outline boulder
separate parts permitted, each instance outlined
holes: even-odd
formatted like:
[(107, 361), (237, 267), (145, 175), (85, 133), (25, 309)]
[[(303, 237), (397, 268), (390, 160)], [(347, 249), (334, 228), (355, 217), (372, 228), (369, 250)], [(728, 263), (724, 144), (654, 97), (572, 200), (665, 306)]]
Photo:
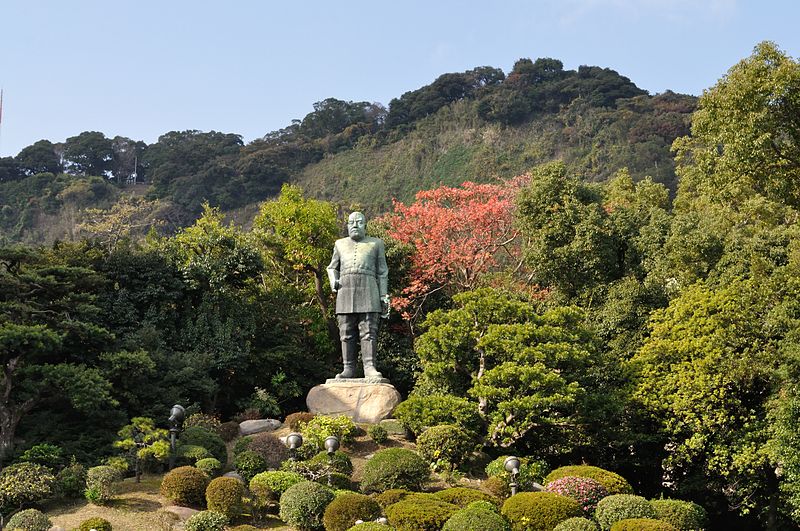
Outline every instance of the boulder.
[(222, 477), (230, 477), (236, 479), (240, 482), (246, 485), (247, 483), (245, 482), (243, 477), (238, 473), (234, 471), (230, 471), (223, 474)]
[(316, 414), (335, 415), (345, 415), (352, 418), (354, 422), (375, 424), (390, 416), (395, 407), (401, 400), (401, 394), (389, 383), (372, 383), (350, 380), (342, 382), (330, 382), (315, 386), (309, 393), (306, 400), (307, 406), (309, 411)]
[(186, 520), (193, 515), (201, 511), (187, 507), (173, 505), (171, 506), (166, 506), (161, 508), (162, 511), (176, 515), (180, 520)]
[(251, 435), (263, 432), (273, 431), (281, 427), (281, 421), (274, 419), (258, 419), (256, 420), (248, 420), (244, 421), (239, 424), (239, 431), (242, 436)]

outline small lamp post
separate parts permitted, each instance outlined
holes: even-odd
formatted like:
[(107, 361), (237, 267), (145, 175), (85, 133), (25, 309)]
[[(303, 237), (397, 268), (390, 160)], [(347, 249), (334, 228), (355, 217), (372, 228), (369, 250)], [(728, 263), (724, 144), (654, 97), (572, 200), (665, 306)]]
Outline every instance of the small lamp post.
[(297, 461), (296, 450), (301, 447), (303, 443), (303, 439), (301, 434), (295, 432), (288, 435), (286, 441), (286, 446), (288, 447), (290, 454), (290, 461)]
[(519, 473), (519, 469), (521, 464), (519, 459), (514, 456), (510, 456), (505, 459), (504, 464), (504, 469), (511, 474), (511, 479), (509, 485), (511, 492), (512, 496), (517, 494), (518, 483), (517, 482), (517, 477)]
[(169, 420), (170, 426), (169, 430), (170, 434), (170, 448), (169, 469), (171, 470), (175, 467), (176, 449), (176, 443), (178, 434), (183, 430), (183, 423), (186, 416), (186, 412), (184, 407), (176, 404), (171, 408)]
[(339, 439), (335, 436), (331, 435), (325, 439), (324, 446), (328, 456), (329, 462), (328, 486), (332, 486), (332, 479), (333, 463), (335, 452), (339, 449), (340, 445)]

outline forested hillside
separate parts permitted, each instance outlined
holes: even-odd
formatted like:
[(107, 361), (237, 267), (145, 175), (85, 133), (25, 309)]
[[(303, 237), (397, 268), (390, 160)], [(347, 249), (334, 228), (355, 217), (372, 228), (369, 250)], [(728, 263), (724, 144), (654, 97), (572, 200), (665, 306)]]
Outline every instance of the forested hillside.
[(522, 173), (543, 162), (559, 159), (586, 181), (603, 181), (624, 166), (637, 181), (647, 175), (675, 190), (675, 172), (669, 148), (674, 139), (687, 133), (696, 98), (670, 93), (650, 96), (613, 70), (582, 66), (576, 71), (564, 70), (561, 62), (553, 59), (520, 59), (507, 76), (499, 68), (485, 67), (442, 75), (431, 84), (393, 99), (387, 108), (377, 103), (344, 101), (331, 98), (315, 103), (313, 113), (246, 146), (238, 134), (179, 130), (165, 133), (152, 145), (122, 137), (108, 138), (101, 132), (83, 132), (58, 145), (44, 139), (22, 150), (17, 156), (0, 159), (0, 229), (3, 241), (48, 242), (94, 234), (104, 229), (102, 209), (113, 224), (129, 224), (140, 234), (152, 225), (168, 233), (195, 220), (206, 202), (247, 221), (260, 201), (275, 196), (284, 182), (299, 183), (311, 196), (358, 206), (371, 213), (387, 212), (393, 199), (408, 201), (417, 191), (441, 184), (456, 185), (466, 180), (488, 182)]

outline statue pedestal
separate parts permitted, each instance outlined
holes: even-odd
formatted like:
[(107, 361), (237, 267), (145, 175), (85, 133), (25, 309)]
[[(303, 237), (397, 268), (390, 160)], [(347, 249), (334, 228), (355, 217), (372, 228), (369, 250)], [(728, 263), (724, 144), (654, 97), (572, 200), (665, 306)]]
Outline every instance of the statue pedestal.
[(307, 396), (306, 402), (309, 411), (316, 414), (333, 415), (346, 415), (358, 423), (368, 423), (375, 424), (390, 416), (394, 408), (401, 400), (401, 394), (385, 379), (386, 383), (375, 383), (359, 378), (352, 379), (328, 379), (325, 384), (318, 385), (311, 389)]

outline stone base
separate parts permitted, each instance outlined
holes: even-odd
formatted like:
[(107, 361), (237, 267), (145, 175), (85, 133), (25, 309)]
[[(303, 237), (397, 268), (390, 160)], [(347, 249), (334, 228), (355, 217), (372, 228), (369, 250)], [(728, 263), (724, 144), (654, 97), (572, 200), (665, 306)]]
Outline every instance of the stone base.
[(309, 411), (316, 414), (335, 415), (345, 415), (351, 418), (354, 422), (375, 424), (390, 416), (394, 408), (401, 400), (400, 393), (389, 383), (369, 383), (362, 379), (330, 379), (324, 384), (315, 386), (309, 393), (306, 400)]

